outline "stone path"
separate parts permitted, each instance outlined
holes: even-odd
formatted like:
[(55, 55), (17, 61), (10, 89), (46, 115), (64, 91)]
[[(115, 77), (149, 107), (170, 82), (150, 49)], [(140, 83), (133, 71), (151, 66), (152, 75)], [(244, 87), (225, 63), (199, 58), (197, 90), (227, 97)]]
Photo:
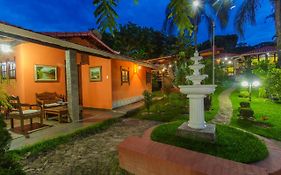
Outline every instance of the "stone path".
[(226, 124), (230, 124), (231, 118), (233, 114), (232, 104), (230, 98), (231, 93), (235, 90), (235, 87), (231, 87), (224, 91), (219, 95), (219, 111), (215, 118), (211, 121), (214, 123)]
[(120, 171), (118, 163), (117, 145), (124, 140), (127, 136), (141, 136), (145, 130), (157, 124), (156, 122), (150, 121), (141, 120), (133, 119), (123, 119), (121, 123), (116, 123), (107, 130), (102, 133), (98, 134), (72, 142), (67, 144), (61, 145), (55, 150), (43, 153), (37, 157), (30, 157), (25, 159), (21, 162), (24, 167), (25, 172), (29, 175), (38, 175), (36, 174), (45, 175), (71, 175), (106, 174), (120, 174)]

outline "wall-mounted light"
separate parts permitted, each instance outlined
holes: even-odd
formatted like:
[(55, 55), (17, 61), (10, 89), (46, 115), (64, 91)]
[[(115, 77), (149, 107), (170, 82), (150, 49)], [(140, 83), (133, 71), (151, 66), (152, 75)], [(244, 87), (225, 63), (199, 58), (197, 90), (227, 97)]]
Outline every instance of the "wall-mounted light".
[(4, 53), (8, 53), (12, 52), (12, 49), (10, 45), (5, 44), (1, 44), (0, 47), (1, 51)]
[(137, 73), (139, 69), (140, 71), (141, 67), (142, 66), (134, 65), (134, 66), (134, 73)]

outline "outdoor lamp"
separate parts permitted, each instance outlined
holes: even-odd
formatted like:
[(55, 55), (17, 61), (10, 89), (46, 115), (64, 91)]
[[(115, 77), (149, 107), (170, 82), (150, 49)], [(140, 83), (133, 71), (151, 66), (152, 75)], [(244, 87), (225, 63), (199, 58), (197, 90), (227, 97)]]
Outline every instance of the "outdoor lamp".
[(250, 84), (246, 81), (244, 81), (241, 83), (242, 87), (248, 87), (249, 85)]
[(223, 59), (226, 61), (229, 59), (226, 57)]
[(200, 4), (199, 0), (194, 0), (193, 2), (193, 6), (196, 7), (198, 7)]
[(253, 84), (254, 87), (256, 87), (260, 86), (260, 82), (258, 81), (254, 81)]
[(249, 101), (251, 101), (252, 89), (253, 87), (257, 87), (261, 85), (262, 84), (258, 81), (256, 80), (251, 82), (245, 81), (244, 81), (241, 83), (242, 87), (248, 87), (249, 95)]
[(232, 61), (229, 61), (228, 64), (232, 64)]
[(11, 46), (6, 44), (2, 44), (1, 43), (0, 48), (3, 53), (8, 53), (12, 52)]

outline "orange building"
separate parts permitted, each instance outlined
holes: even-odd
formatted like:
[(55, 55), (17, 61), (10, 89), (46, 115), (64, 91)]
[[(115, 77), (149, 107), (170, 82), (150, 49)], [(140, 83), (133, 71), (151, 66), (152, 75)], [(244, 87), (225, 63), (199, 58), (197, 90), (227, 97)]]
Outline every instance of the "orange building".
[[(84, 107), (89, 108), (111, 109), (115, 108), (139, 101), (143, 98), (142, 94), (145, 89), (151, 91), (152, 87), (151, 78), (151, 71), (152, 67), (150, 64), (139, 62), (123, 56), (110, 48), (99, 39), (98, 35), (93, 32), (67, 33), (37, 33), (2, 23), (0, 23), (0, 50), (1, 72), (1, 82), (5, 87), (9, 93), (20, 97), (21, 102), (26, 103), (35, 103), (35, 93), (50, 92), (55, 92), (59, 94), (65, 95), (72, 105), (79, 104)], [(78, 94), (77, 98), (74, 97)]]

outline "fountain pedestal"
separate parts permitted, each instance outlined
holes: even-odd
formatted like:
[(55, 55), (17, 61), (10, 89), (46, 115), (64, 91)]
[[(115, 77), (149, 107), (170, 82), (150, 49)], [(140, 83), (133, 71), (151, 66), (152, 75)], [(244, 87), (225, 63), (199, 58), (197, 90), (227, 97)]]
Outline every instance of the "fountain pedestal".
[(212, 93), (215, 91), (216, 85), (201, 85), (201, 81), (208, 77), (207, 75), (201, 75), (199, 70), (205, 67), (199, 61), (203, 58), (199, 56), (197, 50), (194, 55), (191, 59), (195, 63), (189, 67), (193, 70), (193, 75), (185, 78), (192, 81), (194, 85), (179, 86), (181, 93), (186, 94), (189, 99), (189, 121), (184, 123), (178, 128), (177, 135), (183, 137), (190, 138), (194, 138), (214, 142), (215, 140), (215, 133), (216, 129), (215, 125), (211, 124), (207, 124), (205, 121), (204, 112), (204, 99), (207, 95)]

